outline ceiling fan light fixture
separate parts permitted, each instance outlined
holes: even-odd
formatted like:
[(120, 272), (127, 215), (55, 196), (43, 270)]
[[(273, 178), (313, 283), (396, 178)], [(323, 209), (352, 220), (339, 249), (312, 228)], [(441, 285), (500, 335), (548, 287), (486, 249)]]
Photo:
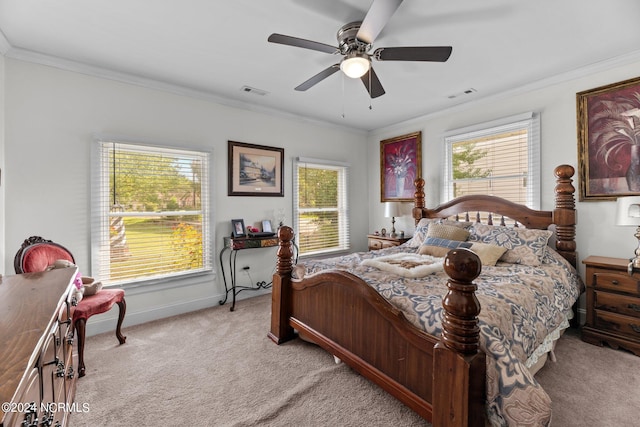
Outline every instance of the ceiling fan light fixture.
[(371, 65), (369, 58), (364, 55), (355, 53), (357, 54), (351, 54), (342, 60), (340, 64), (340, 68), (348, 77), (353, 78), (359, 78), (366, 74), (369, 70)]

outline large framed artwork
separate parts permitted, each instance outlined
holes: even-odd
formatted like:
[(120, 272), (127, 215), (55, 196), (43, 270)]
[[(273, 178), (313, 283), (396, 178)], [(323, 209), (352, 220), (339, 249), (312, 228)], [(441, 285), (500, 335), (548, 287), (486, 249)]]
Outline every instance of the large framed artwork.
[(228, 141), (228, 196), (271, 196), (284, 197), (283, 178), (284, 149), (232, 141)]
[(381, 141), (380, 146), (381, 201), (381, 202), (392, 201), (412, 201), (414, 194), (414, 180), (421, 177), (421, 132), (416, 132)]
[(577, 111), (578, 149), (580, 200), (612, 200), (620, 196), (640, 195), (640, 77), (639, 77), (577, 93)]

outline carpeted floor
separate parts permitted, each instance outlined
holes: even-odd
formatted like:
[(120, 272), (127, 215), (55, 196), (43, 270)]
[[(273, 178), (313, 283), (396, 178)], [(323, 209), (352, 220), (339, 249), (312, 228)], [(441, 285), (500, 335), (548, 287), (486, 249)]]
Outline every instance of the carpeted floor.
[[(120, 347), (114, 334), (103, 334), (87, 338), (85, 354), (88, 375), (78, 380), (76, 400), (87, 412), (71, 414), (70, 426), (187, 426), (426, 426), (430, 425), (392, 397), (342, 364), (336, 365), (330, 355), (316, 346), (297, 340), (276, 347), (266, 336), (269, 326), (270, 296), (265, 295), (238, 302), (235, 313), (229, 312), (227, 305), (124, 329), (128, 342)], [(593, 346), (582, 342), (575, 331), (564, 335), (557, 347), (558, 363), (550, 362), (536, 375), (554, 402), (554, 426), (579, 427), (632, 426), (640, 415), (640, 358), (621, 351)]]

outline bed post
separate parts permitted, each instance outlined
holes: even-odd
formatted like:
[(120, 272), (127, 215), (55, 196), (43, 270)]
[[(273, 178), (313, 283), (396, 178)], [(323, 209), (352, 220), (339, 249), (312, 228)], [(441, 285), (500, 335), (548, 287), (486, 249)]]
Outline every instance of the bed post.
[(292, 242), (294, 235), (293, 229), (287, 226), (281, 226), (278, 230), (279, 247), (277, 253), (277, 259), (276, 272), (273, 276), (272, 297), (271, 328), (268, 337), (278, 345), (295, 337), (293, 329), (289, 324), (289, 317), (291, 313), (291, 306), (290, 293), (293, 251), (292, 248)]
[(414, 179), (414, 183), (416, 190), (414, 193), (414, 207), (412, 213), (415, 222), (416, 227), (421, 218), (422, 220), (423, 213), (423, 209), (425, 206), (425, 196), (424, 189), (425, 181), (421, 178)]
[(479, 350), (479, 342), (480, 330), (478, 324), (478, 316), (481, 306), (475, 294), (476, 286), (472, 281), (481, 273), (481, 262), (477, 255), (468, 249), (454, 249), (447, 254), (444, 261), (444, 270), (450, 278), (447, 282), (448, 291), (443, 300), (442, 336), (434, 348), (433, 369), (433, 416), (432, 423), (434, 427), (451, 427), (484, 426), (486, 417), (484, 407), (485, 401), (486, 365), (485, 354)]
[(559, 165), (554, 171), (556, 177), (555, 196), (555, 207), (553, 213), (553, 221), (556, 225), (556, 230), (557, 240), (556, 247), (557, 251), (571, 263), (575, 268), (577, 265), (577, 258), (575, 236), (576, 217), (574, 192), (575, 194), (575, 189), (572, 183), (572, 178), (576, 169), (569, 165)]

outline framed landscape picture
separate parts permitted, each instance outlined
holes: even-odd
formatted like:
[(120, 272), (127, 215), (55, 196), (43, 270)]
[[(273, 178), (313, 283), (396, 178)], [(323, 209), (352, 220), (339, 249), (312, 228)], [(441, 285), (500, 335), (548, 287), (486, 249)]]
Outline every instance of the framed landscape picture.
[(414, 184), (414, 180), (421, 177), (421, 132), (412, 133), (381, 141), (380, 148), (381, 202), (392, 201), (412, 201), (415, 191)]
[(640, 77), (577, 93), (578, 160), (579, 164), (579, 188), (580, 200), (613, 200), (620, 196), (640, 195)]
[(228, 196), (284, 196), (283, 181), (283, 175), (284, 149), (232, 141), (228, 141)]

